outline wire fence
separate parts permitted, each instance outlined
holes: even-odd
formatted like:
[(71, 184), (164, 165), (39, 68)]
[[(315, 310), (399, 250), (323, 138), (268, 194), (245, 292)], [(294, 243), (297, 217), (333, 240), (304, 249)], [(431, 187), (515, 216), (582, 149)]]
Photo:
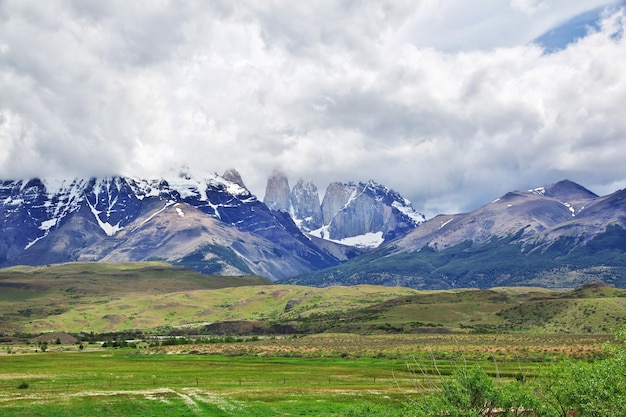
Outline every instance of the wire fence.
[(251, 378), (247, 376), (223, 378), (213, 378), (206, 375), (200, 375), (196, 377), (124, 377), (64, 379), (60, 380), (31, 378), (27, 376), (0, 380), (0, 391), (26, 390), (67, 391), (98, 390), (140, 390), (152, 388), (185, 388), (189, 387), (210, 388), (248, 387), (252, 388), (271, 387), (296, 387), (321, 388), (336, 387), (349, 388), (408, 389), (435, 385), (440, 382), (440, 378), (435, 376), (425, 376), (418, 378), (397, 378), (393, 376), (349, 377), (343, 375), (301, 378), (285, 377)]

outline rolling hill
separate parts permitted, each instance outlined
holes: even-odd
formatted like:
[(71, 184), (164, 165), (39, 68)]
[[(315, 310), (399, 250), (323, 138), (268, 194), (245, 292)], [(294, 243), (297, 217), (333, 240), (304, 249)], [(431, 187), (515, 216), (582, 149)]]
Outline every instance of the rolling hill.
[(137, 331), (155, 334), (255, 334), (341, 332), (365, 334), (380, 333), (520, 332), (610, 333), (626, 320), (626, 291), (598, 283), (588, 284), (569, 291), (552, 291), (544, 288), (508, 287), (487, 289), (421, 290), (399, 287), (365, 285), (318, 288), (275, 284), (256, 276), (226, 277), (202, 275), (192, 270), (155, 262), (131, 264), (75, 263), (38, 267), (17, 267), (0, 270), (0, 332), (5, 336), (24, 333), (33, 334), (57, 331), (73, 333), (109, 333), (125, 331)]

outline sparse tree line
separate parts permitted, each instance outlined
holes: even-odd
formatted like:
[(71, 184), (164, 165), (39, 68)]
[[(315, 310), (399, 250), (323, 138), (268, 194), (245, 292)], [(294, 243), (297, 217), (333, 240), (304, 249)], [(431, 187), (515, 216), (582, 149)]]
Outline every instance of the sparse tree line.
[[(130, 331), (126, 332), (118, 332), (101, 334), (95, 333), (83, 333), (74, 335), (76, 338), (76, 343), (81, 351), (85, 348), (85, 343), (93, 345), (98, 344), (104, 348), (130, 348), (135, 349), (141, 346), (146, 347), (177, 346), (182, 345), (232, 343), (252, 342), (260, 340), (260, 336), (254, 335), (249, 337), (217, 336), (200, 336), (194, 337), (177, 335), (175, 331), (165, 332), (158, 336), (144, 333), (140, 331)], [(56, 337), (56, 340), (41, 340), (35, 343), (35, 348), (37, 352), (46, 352), (51, 344), (58, 345), (62, 344), (60, 339)], [(17, 340), (22, 340), (24, 344), (38, 336), (21, 333), (14, 336)], [(6, 353), (13, 353), (9, 346)], [(13, 342), (11, 339), (7, 338), (7, 342)]]

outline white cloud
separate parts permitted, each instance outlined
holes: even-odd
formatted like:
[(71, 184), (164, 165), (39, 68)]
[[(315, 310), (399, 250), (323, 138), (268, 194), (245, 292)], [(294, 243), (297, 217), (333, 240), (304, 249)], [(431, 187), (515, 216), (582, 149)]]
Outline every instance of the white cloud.
[(549, 6), (545, 1), (537, 0), (511, 0), (510, 5), (512, 9), (520, 12), (529, 16), (531, 16), (535, 14), (539, 11)]
[(0, 4), (0, 177), (109, 174), (156, 175), (173, 166), (187, 163), (194, 172), (219, 172), (235, 166), (251, 190), (262, 197), (267, 175), (277, 166), (289, 173), (293, 183), (300, 177), (314, 179), (321, 191), (330, 182), (375, 179), (403, 193), (429, 214), (467, 210), (513, 188), (528, 188), (567, 177), (599, 191), (626, 180), (620, 157), (626, 150), (626, 122), (618, 110), (626, 100), (626, 50), (623, 37), (611, 36), (625, 26), (616, 14), (601, 30), (550, 56), (528, 43), (544, 29), (603, 2), (585, 1), (532, 2), (485, 0), (470, 3), (459, 1), (385, 2), (362, 5), (351, 2), (209, 2), (86, 2), (6, 0)]

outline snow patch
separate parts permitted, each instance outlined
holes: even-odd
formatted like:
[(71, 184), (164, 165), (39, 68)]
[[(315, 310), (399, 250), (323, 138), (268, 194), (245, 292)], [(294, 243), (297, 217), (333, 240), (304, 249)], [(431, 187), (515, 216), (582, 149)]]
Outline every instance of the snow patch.
[(58, 220), (57, 218), (53, 218), (42, 222), (38, 229), (42, 230), (47, 231), (56, 225)]
[(329, 234), (327, 225), (308, 233), (310, 235), (343, 245), (364, 248), (377, 248), (384, 242), (383, 233), (382, 231), (376, 232), (370, 232), (362, 235), (344, 238), (342, 239), (332, 239), (328, 238)]
[(93, 214), (102, 230), (104, 231), (107, 236), (111, 236), (115, 235), (118, 231), (124, 229), (120, 224), (112, 225), (107, 222), (102, 221), (99, 216), (102, 213), (96, 209), (94, 205), (93, 206), (87, 197), (85, 200), (89, 206), (91, 210), (92, 214)]
[(163, 208), (157, 211), (151, 215), (146, 219), (138, 226), (133, 229), (132, 231), (134, 231), (151, 220), (156, 216), (164, 211), (169, 207), (176, 204), (176, 202), (171, 200), (165, 204)]
[(44, 235), (35, 239), (27, 244), (24, 248), (24, 250), (28, 249), (35, 244), (35, 243), (44, 238), (48, 235), (47, 234), (46, 232)]
[(563, 203), (570, 211), (572, 215), (572, 217), (575, 217), (576, 213), (575, 214), (575, 209), (570, 203), (564, 202), (566, 203)]
[(404, 204), (399, 203), (401, 202), (395, 201), (392, 204), (392, 206), (415, 222), (416, 225), (424, 222), (425, 220), (423, 215), (417, 212), (413, 209), (409, 200), (404, 199)]
[(175, 209), (177, 213), (180, 217), (185, 217), (185, 213), (183, 211), (180, 207), (175, 207)]
[(440, 229), (441, 229), (453, 220), (455, 219), (453, 218), (449, 219), (449, 220), (445, 222), (440, 225)]

